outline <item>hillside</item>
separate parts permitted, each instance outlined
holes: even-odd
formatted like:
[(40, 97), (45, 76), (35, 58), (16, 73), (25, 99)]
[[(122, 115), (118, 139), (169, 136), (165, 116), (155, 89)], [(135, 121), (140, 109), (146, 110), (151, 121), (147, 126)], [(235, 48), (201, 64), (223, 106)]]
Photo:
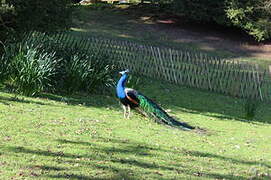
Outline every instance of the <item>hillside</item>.
[(270, 42), (257, 43), (240, 31), (228, 28), (211, 25), (205, 25), (188, 23), (183, 19), (167, 14), (152, 12), (148, 9), (141, 8), (128, 8), (125, 6), (120, 6), (119, 8), (107, 7), (84, 6), (82, 7), (78, 7), (74, 14), (74, 21), (72, 30), (110, 38), (117, 38), (152, 43), (157, 45), (166, 46), (183, 49), (183, 48), (200, 51), (210, 54), (222, 57), (239, 59), (253, 63), (267, 65), (271, 65), (271, 46)]
[(0, 179), (84, 179), (180, 179), (184, 178), (201, 179), (248, 179), (252, 177), (263, 179), (270, 179), (271, 158), (270, 154), (271, 148), (269, 141), (271, 128), (270, 123), (270, 105), (261, 105), (256, 118), (250, 122), (243, 118), (242, 101), (223, 96), (175, 86), (155, 81), (151, 81), (139, 89), (147, 95), (159, 102), (165, 108), (170, 110), (170, 114), (182, 120), (206, 130), (204, 133), (182, 131), (161, 125), (134, 113), (131, 119), (123, 119), (121, 108), (116, 99), (109, 96), (100, 95), (84, 96), (62, 96), (46, 94), (39, 98), (15, 97), (14, 95), (2, 92), (0, 94), (1, 125), (0, 172)]

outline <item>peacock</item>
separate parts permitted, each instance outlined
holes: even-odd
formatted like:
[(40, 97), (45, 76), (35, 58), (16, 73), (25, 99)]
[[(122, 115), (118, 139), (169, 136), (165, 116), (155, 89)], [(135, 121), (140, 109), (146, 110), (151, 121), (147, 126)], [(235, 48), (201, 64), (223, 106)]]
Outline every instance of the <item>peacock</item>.
[(139, 92), (133, 89), (125, 87), (125, 84), (128, 78), (129, 69), (120, 72), (121, 76), (117, 84), (116, 90), (117, 94), (117, 96), (122, 104), (124, 111), (124, 118), (130, 118), (131, 110), (132, 109), (137, 109), (142, 113), (145, 115), (154, 119), (159, 123), (161, 123), (184, 130), (191, 130), (196, 128), (194, 127), (193, 127), (184, 122), (180, 122), (176, 120), (172, 117), (157, 104), (152, 100)]

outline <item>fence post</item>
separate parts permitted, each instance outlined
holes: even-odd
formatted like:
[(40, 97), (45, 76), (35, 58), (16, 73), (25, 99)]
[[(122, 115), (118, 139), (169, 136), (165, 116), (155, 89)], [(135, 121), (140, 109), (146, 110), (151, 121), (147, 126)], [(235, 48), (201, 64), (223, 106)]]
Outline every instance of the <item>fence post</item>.
[(269, 74), (271, 78), (271, 65), (269, 65)]
[(264, 81), (260, 79), (259, 65), (257, 64), (255, 65), (256, 69), (256, 79), (257, 77), (256, 81), (257, 85), (256, 83), (257, 87), (261, 101), (263, 101), (262, 90), (262, 81)]

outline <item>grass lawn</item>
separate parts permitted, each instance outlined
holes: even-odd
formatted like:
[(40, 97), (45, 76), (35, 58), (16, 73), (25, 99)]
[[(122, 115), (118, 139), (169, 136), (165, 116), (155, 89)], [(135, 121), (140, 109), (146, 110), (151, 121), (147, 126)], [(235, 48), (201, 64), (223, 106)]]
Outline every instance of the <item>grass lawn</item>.
[(169, 19), (163, 19), (163, 13), (155, 11), (151, 12), (150, 9), (144, 7), (135, 9), (131, 8), (129, 9), (121, 7), (110, 9), (96, 10), (88, 6), (79, 6), (75, 8), (73, 19), (73, 25), (71, 29), (75, 32), (79, 32), (86, 35), (99, 36), (116, 39), (122, 39), (136, 41), (143, 43), (151, 44), (157, 46), (164, 46), (179, 49), (192, 50), (199, 51), (224, 58), (232, 58), (259, 64), (263, 66), (271, 65), (271, 55), (268, 46), (264, 47), (251, 46), (248, 40), (243, 40), (238, 33), (227, 30), (216, 30), (209, 26), (190, 25), (185, 23), (175, 24), (171, 24)]
[(97, 95), (86, 96), (81, 95), (65, 96), (46, 94), (38, 98), (31, 98), (19, 96), (15, 99), (13, 94), (0, 91), (0, 179), (148, 179), (248, 179), (252, 177), (256, 179), (271, 179), (271, 146), (270, 142), (271, 134), (270, 104), (261, 104), (257, 112), (257, 117), (251, 121), (245, 120), (241, 100), (177, 86), (152, 80), (140, 88), (142, 92), (160, 103), (167, 109), (171, 110), (170, 114), (193, 125), (206, 129), (208, 133), (187, 132), (157, 124), (152, 121), (134, 113), (131, 119), (123, 119), (121, 107), (115, 98), (111, 96)]

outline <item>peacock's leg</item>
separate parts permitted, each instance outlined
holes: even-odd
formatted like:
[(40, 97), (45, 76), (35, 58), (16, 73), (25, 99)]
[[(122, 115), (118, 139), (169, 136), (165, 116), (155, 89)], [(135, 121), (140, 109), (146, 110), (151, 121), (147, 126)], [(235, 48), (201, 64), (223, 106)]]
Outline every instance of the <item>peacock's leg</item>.
[(127, 117), (129, 120), (131, 113), (131, 108), (128, 104), (127, 108), (128, 106), (128, 117)]
[(127, 111), (126, 110), (126, 106), (124, 105), (122, 105), (124, 112), (124, 118), (126, 118)]

